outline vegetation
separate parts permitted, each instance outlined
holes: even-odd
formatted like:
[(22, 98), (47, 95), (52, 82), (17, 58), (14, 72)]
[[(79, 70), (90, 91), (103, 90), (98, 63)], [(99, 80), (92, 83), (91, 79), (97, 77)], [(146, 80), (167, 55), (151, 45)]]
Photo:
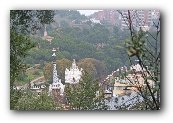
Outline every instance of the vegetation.
[[(45, 40), (42, 40), (41, 37), (36, 36), (32, 37), (32, 40), (37, 44), (39, 44), (40, 48), (34, 48), (29, 51), (29, 55), (25, 58), (23, 62), (29, 64), (37, 64), (45, 62), (50, 62), (53, 60), (51, 54), (52, 56), (52, 47), (57, 48), (56, 57), (57, 60), (61, 60), (61, 59), (65, 58), (71, 61), (74, 59), (77, 61), (79, 61), (86, 58), (93, 58), (103, 63), (105, 67), (105, 71), (101, 74), (107, 74), (118, 68), (124, 64), (129, 65), (127, 62), (127, 55), (125, 54), (125, 50), (124, 46), (123, 41), (120, 40), (113, 37), (114, 33), (111, 33), (107, 28), (102, 25), (98, 24), (97, 24), (92, 27), (89, 28), (91, 29), (86, 29), (82, 30), (78, 28), (67, 27), (62, 29), (61, 28), (62, 34), (60, 34), (55, 31), (51, 31), (50, 30), (49, 35), (54, 37), (54, 41), (53, 39), (51, 43)], [(121, 31), (123, 36), (124, 32), (122, 31)]]
[[(89, 76), (87, 72), (85, 72), (84, 77), (83, 75), (81, 82), (80, 80), (79, 84), (71, 85), (67, 85), (66, 90), (66, 94), (67, 102), (68, 106), (69, 104), (70, 110), (107, 110), (109, 107), (106, 105), (104, 95), (103, 90), (100, 89), (99, 84), (97, 81), (93, 81), (91, 77)], [(97, 91), (99, 91), (99, 94), (97, 94)]]
[(41, 69), (36, 68), (38, 67), (33, 67), (29, 68), (25, 71), (27, 72), (20, 72), (18, 77), (17, 78), (16, 83), (14, 84), (19, 84), (20, 86), (25, 84), (39, 77), (43, 76), (43, 70)]
[(38, 24), (43, 24), (52, 22), (53, 16), (53, 11), (49, 11), (47, 10), (43, 11), (39, 10), (38, 11), (32, 10), (11, 10), (10, 13), (10, 108), (13, 109), (16, 102), (21, 96), (22, 95), (17, 93), (18, 97), (16, 99), (16, 93), (14, 89), (14, 83), (19, 75), (19, 73), (24, 71), (26, 68), (22, 61), (22, 58), (24, 58), (29, 50), (34, 46), (34, 44), (31, 40), (29, 34), (32, 34), (36, 32), (40, 27), (39, 28), (40, 25)]
[[(155, 25), (156, 31), (151, 33), (150, 31), (144, 32), (144, 31), (140, 29), (138, 32), (134, 31), (134, 29), (132, 25), (132, 23), (129, 23), (130, 39), (125, 41), (125, 45), (126, 49), (131, 65), (135, 64), (134, 63), (132, 59), (134, 58), (139, 60), (139, 65), (140, 65), (142, 69), (139, 73), (143, 75), (142, 76), (146, 85), (145, 89), (142, 89), (141, 86), (137, 87), (137, 89), (142, 97), (144, 101), (141, 103), (137, 103), (137, 106), (140, 106), (140, 109), (147, 110), (159, 110), (160, 108), (160, 17), (159, 20)], [(132, 21), (130, 14), (130, 10), (128, 10), (128, 16), (127, 18), (128, 22), (133, 22)], [(149, 81), (150, 79), (153, 83), (154, 84), (150, 84)], [(132, 84), (135, 84), (135, 82), (131, 81)], [(136, 83), (140, 83), (138, 79)], [(135, 75), (137, 72), (133, 71)], [(136, 106), (132, 108), (135, 108), (136, 110)]]
[[(62, 83), (65, 83), (65, 69), (68, 68), (68, 70), (71, 66), (71, 64), (72, 62), (67, 59), (64, 58), (60, 60), (56, 60), (57, 68), (57, 74), (60, 76), (57, 76), (61, 79)], [(52, 83), (53, 79), (52, 75), (53, 77), (53, 64), (51, 63), (46, 63), (45, 67), (44, 68), (44, 74), (45, 78), (48, 82)]]
[(17, 110), (55, 110), (56, 106), (53, 98), (52, 97), (47, 95), (47, 93), (43, 92), (39, 95), (35, 94), (32, 92), (28, 92), (24, 94), (23, 94), (21, 98), (19, 99), (18, 100), (16, 104), (15, 105), (14, 109)]

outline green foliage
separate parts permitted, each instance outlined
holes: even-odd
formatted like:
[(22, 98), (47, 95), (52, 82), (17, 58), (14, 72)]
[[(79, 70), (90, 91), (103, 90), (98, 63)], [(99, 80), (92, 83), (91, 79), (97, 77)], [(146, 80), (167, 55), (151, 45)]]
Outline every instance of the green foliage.
[(26, 84), (31, 81), (39, 77), (43, 76), (43, 70), (42, 69), (38, 69), (35, 67), (31, 68), (33, 67), (29, 68), (25, 71), (27, 72), (23, 71), (25, 72), (20, 72), (18, 76), (15, 84), (20, 85), (20, 86)]
[[(99, 24), (97, 24), (90, 28), (92, 29), (86, 29), (82, 30), (79, 28), (66, 27), (61, 29), (62, 33), (60, 34), (55, 31), (49, 32), (50, 36), (53, 36), (54, 38), (50, 44), (47, 40), (42, 40), (39, 36), (35, 36), (31, 38), (36, 44), (40, 43), (40, 48), (38, 49), (34, 48), (29, 51), (29, 55), (24, 59), (24, 63), (33, 64), (37, 63), (37, 64), (43, 61), (50, 62), (53, 60), (51, 54), (52, 56), (52, 47), (57, 48), (59, 47), (59, 50), (57, 50), (56, 55), (56, 59), (60, 60), (61, 59), (65, 58), (70, 60), (75, 59), (78, 61), (85, 58), (94, 58), (100, 61), (105, 64), (105, 68), (106, 70), (101, 74), (109, 73), (118, 68), (123, 64), (127, 63), (127, 58), (126, 54), (123, 54), (125, 50), (123, 41), (111, 36), (112, 33), (104, 26)], [(122, 35), (125, 33), (119, 30), (122, 34)]]
[(69, 60), (64, 58), (60, 60), (56, 60), (57, 68), (57, 75), (58, 73), (60, 80), (61, 78), (62, 83), (65, 83), (65, 72), (66, 68), (70, 69), (71, 65), (72, 62)]
[(41, 25), (39, 24), (51, 24), (49, 23), (53, 22), (54, 11), (50, 10), (11, 10), (10, 13), (10, 29), (14, 29), (18, 32), (23, 34), (27, 34), (30, 33), (35, 34), (37, 30), (39, 30)]
[[(70, 85), (66, 85), (66, 93), (67, 103), (70, 107), (70, 110), (107, 110), (108, 108), (108, 107), (105, 102), (104, 95), (103, 91), (99, 88), (99, 86), (97, 82), (92, 80), (92, 78), (87, 74), (89, 73), (85, 73), (82, 77), (82, 80), (78, 83), (80, 84)], [(99, 91), (99, 96), (96, 96), (96, 92)]]
[(78, 68), (81, 68), (87, 72), (88, 72), (91, 77), (92, 75), (92, 78), (96, 78), (94, 79), (99, 78), (100, 78), (104, 75), (106, 68), (105, 69), (105, 64), (102, 62), (93, 58), (84, 58), (86, 59), (82, 59), (76, 64), (80, 67)]
[(38, 23), (47, 24), (48, 24), (53, 21), (53, 15), (54, 15), (53, 11), (44, 10), (11, 10), (10, 13), (10, 86), (12, 87), (19, 73), (24, 67), (24, 66), (21, 61), (21, 59), (25, 57), (29, 49), (31, 49), (34, 45), (34, 44), (26, 34), (31, 33), (35, 32), (34, 31), (39, 29), (38, 24)]
[(55, 106), (54, 99), (52, 97), (47, 95), (47, 93), (43, 92), (39, 95), (34, 94), (33, 92), (28, 92), (24, 94), (23, 95), (18, 101), (15, 105), (15, 108), (13, 109), (18, 110), (55, 110), (56, 104)]
[[(144, 80), (146, 85), (144, 89), (142, 91), (139, 87), (138, 89), (144, 99), (144, 103), (138, 104), (140, 106), (140, 110), (141, 109), (159, 110), (160, 108), (160, 65), (160, 46), (158, 45), (160, 41), (160, 37), (159, 39), (158, 36), (159, 32), (155, 32), (156, 34), (157, 35), (153, 35), (149, 32), (144, 32), (141, 30), (140, 29), (138, 33), (135, 33), (132, 31), (131, 30), (132, 34), (131, 40), (126, 40), (126, 49), (130, 59), (132, 58), (136, 58), (139, 60), (139, 64), (143, 70), (142, 70), (138, 73), (142, 74)], [(146, 45), (146, 41), (147, 43), (149, 45)], [(151, 39), (153, 40), (148, 40)], [(147, 38), (146, 36), (147, 34)], [(148, 36), (149, 34), (149, 38)], [(145, 103), (145, 107), (144, 105)]]
[[(71, 66), (71, 61), (70, 61), (67, 59), (64, 58), (60, 60), (56, 60), (57, 73), (59, 78), (61, 79), (62, 83), (65, 83), (65, 72), (64, 72), (67, 67), (69, 69)], [(44, 68), (44, 76), (47, 81), (51, 83), (52, 83), (53, 79), (53, 64), (51, 63), (47, 63)]]
[(87, 17), (83, 15), (80, 14), (79, 11), (75, 10), (57, 10), (56, 9), (55, 14), (61, 17), (62, 18), (66, 18), (72, 20), (77, 20), (86, 19)]
[[(21, 75), (25, 75), (21, 72), (24, 72), (26, 68), (26, 66), (23, 61), (23, 58), (25, 58), (27, 54), (28, 51), (35, 45), (33, 41), (32, 43), (30, 36), (29, 38), (29, 34), (35, 34), (38, 29), (40, 28), (40, 24), (50, 24), (48, 23), (52, 22), (53, 16), (53, 11), (43, 10), (11, 10), (10, 13), (10, 109), (12, 109), (14, 108), (14, 104), (17, 102), (20, 97), (20, 92), (19, 94), (14, 92), (14, 84), (16, 81), (17, 77), (19, 77), (19, 73)], [(30, 60), (34, 60), (31, 58), (30, 56)]]
[[(82, 59), (78, 62), (77, 63), (78, 67), (81, 68), (89, 73), (89, 75), (93, 77), (94, 78), (100, 78), (104, 75), (105, 71), (105, 65), (100, 61), (93, 58), (84, 58), (86, 59)], [(72, 62), (70, 60), (63, 58), (64, 59), (56, 60), (57, 68), (57, 72), (59, 77), (64, 84), (65, 81), (65, 72), (64, 72), (66, 68), (70, 69), (71, 65)], [(53, 77), (53, 64), (51, 63), (47, 63), (44, 68), (44, 77), (45, 77), (47, 81), (52, 82), (53, 80), (52, 75)]]
[(95, 24), (90, 30), (89, 34), (86, 36), (85, 41), (86, 41), (93, 44), (101, 43), (105, 43), (108, 42), (110, 33), (108, 29), (104, 26), (100, 24)]
[(17, 34), (15, 30), (11, 30), (10, 33), (10, 86), (12, 87), (15, 81), (16, 81), (17, 75), (18, 77), (20, 70), (21, 72), (22, 68), (23, 70), (25, 65), (22, 64), (21, 59), (21, 58), (26, 56), (27, 55), (27, 51), (34, 46), (34, 44), (30, 39), (26, 37), (21, 34)]
[(22, 96), (24, 94), (20, 91), (10, 91), (10, 110), (14, 110), (15, 106), (18, 101), (18, 98), (19, 100)]
[(46, 80), (47, 81), (51, 83), (53, 82), (53, 64), (51, 63), (46, 63), (45, 67), (44, 68), (44, 76)]
[(133, 36), (131, 41), (127, 40), (125, 41), (126, 45), (127, 54), (130, 56), (134, 56), (135, 55), (141, 58), (143, 54), (144, 50), (143, 48), (144, 46), (145, 40), (142, 40), (142, 37), (146, 35), (142, 30), (140, 31), (139, 31), (138, 35), (135, 35)]

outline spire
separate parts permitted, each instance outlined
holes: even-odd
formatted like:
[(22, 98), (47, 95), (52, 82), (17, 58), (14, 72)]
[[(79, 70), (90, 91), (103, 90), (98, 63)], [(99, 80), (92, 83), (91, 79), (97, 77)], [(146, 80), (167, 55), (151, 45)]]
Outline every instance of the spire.
[(59, 79), (58, 78), (56, 67), (56, 62), (54, 62), (53, 65), (53, 83), (58, 83)]
[[(53, 83), (57, 83), (59, 81), (57, 73), (56, 64), (55, 58), (54, 57), (53, 68)], [(52, 52), (53, 50), (53, 55), (51, 56), (55, 57), (56, 56), (55, 51), (56, 53), (56, 49), (54, 47), (53, 49)]]
[(76, 69), (76, 64), (75, 59), (73, 59), (72, 68), (72, 69)]

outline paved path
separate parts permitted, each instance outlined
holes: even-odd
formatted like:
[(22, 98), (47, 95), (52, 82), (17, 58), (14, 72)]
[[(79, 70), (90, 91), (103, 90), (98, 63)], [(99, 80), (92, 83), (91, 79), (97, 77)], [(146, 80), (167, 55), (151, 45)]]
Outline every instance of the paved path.
[[(35, 85), (33, 84), (35, 83), (36, 85), (36, 83), (39, 84), (46, 82), (45, 81), (45, 80), (44, 76), (40, 76), (42, 77), (39, 77), (35, 79), (30, 82), (31, 86)], [(26, 85), (21, 86), (17, 86), (18, 90), (19, 89), (25, 90), (28, 86), (28, 83), (24, 84)]]
[(31, 86), (35, 85), (33, 84), (36, 83), (44, 83), (42, 82), (46, 80), (45, 79), (44, 76), (42, 76), (40, 77), (35, 79), (30, 82)]

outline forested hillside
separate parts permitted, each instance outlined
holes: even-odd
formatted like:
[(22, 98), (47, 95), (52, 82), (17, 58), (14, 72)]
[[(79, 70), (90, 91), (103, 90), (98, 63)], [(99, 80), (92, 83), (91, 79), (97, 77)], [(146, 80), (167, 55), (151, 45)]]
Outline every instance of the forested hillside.
[[(62, 11), (55, 11), (55, 15), (54, 20), (55, 20), (51, 25), (47, 25), (47, 29), (48, 35), (55, 38), (50, 42), (42, 39), (44, 33), (42, 30), (41, 34), (38, 33), (37, 35), (33, 36), (31, 40), (35, 43), (35, 48), (32, 48), (28, 53), (27, 57), (23, 59), (23, 63), (31, 65), (40, 64), (45, 68), (46, 63), (52, 62), (53, 58), (52, 57), (52, 48), (57, 48), (56, 56), (56, 60), (60, 60), (64, 58), (72, 61), (74, 58), (83, 68), (87, 68), (85, 65), (89, 65), (90, 69), (92, 69), (93, 73), (90, 71), (94, 77), (99, 78), (105, 75), (110, 73), (114, 70), (125, 65), (129, 67), (127, 56), (125, 52), (124, 45), (125, 45), (124, 41), (129, 38), (129, 34), (127, 31), (123, 31), (117, 27), (113, 26), (109, 29), (103, 24), (85, 23), (89, 22), (89, 18), (85, 17), (84, 15), (80, 15), (79, 11), (66, 11), (60, 10)], [(85, 62), (84, 58), (89, 58), (98, 61), (101, 65), (102, 72), (100, 69), (96, 69), (96, 65), (92, 62), (84, 65), (81, 65), (81, 61)], [(77, 22), (81, 24), (88, 24), (89, 28), (81, 28), (70, 26), (71, 23)], [(64, 23), (65, 25), (61, 24)]]

